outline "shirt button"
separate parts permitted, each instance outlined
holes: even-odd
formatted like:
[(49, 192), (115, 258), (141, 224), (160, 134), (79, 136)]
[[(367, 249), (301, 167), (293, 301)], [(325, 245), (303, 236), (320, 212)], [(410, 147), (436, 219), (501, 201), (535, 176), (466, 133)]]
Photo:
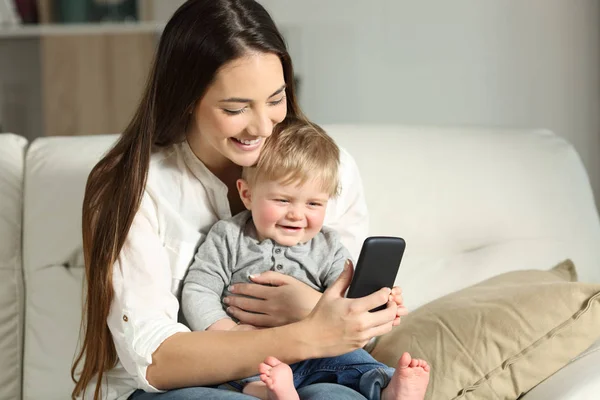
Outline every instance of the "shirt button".
[(128, 322), (128, 318), (127, 315), (123, 315), (123, 321)]
[(276, 255), (277, 254), (281, 253), (281, 249), (280, 248), (276, 248), (275, 251)]
[(281, 270), (283, 269), (283, 266), (280, 264), (279, 263), (276, 267), (276, 269)]

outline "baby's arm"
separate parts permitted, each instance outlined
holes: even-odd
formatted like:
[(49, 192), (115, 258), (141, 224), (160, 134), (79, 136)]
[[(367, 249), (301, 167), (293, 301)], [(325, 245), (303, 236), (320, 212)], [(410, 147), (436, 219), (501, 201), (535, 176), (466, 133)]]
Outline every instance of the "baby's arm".
[(239, 325), (229, 318), (224, 318), (217, 321), (208, 327), (206, 330), (231, 330)]
[(328, 241), (328, 242), (332, 244), (332, 249), (333, 257), (330, 266), (323, 266), (323, 274), (321, 277), (321, 281), (325, 288), (327, 288), (336, 281), (344, 269), (345, 264), (347, 260), (352, 261), (352, 257), (349, 251), (342, 243), (338, 235), (334, 232), (329, 232), (328, 235), (332, 235)]
[(253, 330), (257, 329), (255, 326), (247, 324), (241, 324), (235, 323), (232, 319), (228, 318), (224, 318), (216, 322), (206, 329), (209, 330), (218, 330), (222, 331), (225, 330), (242, 331), (249, 330)]
[(223, 330), (230, 329), (237, 324), (231, 320), (223, 308), (221, 300), (224, 289), (230, 283), (231, 275), (231, 268), (228, 263), (231, 259), (230, 252), (233, 250), (229, 244), (228, 236), (227, 221), (218, 221), (209, 232), (205, 240), (199, 248), (185, 278), (182, 294), (182, 310), (189, 326), (193, 330)]

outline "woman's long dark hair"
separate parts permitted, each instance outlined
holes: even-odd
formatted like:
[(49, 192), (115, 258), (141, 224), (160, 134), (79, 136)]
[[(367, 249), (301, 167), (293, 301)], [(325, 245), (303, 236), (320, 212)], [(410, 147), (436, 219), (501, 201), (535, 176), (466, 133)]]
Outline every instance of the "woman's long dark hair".
[(295, 95), (292, 63), (283, 39), (267, 11), (254, 0), (189, 0), (178, 9), (166, 25), (161, 37), (157, 52), (142, 99), (132, 120), (116, 144), (91, 171), (86, 186), (83, 207), (82, 223), (83, 243), (86, 271), (86, 297), (82, 322), (83, 338), (81, 349), (72, 367), (71, 376), (76, 384), (71, 397), (82, 396), (93, 379), (97, 379), (93, 399), (99, 399), (104, 373), (115, 366), (118, 358), (107, 322), (113, 296), (113, 266), (122, 248), (134, 217), (139, 207), (147, 178), (151, 153), (154, 147), (168, 146), (183, 140), (193, 110), (213, 80), (218, 69), (226, 63), (242, 56), (250, 50), (275, 54), (281, 59), (286, 86), (288, 116), (302, 116)]

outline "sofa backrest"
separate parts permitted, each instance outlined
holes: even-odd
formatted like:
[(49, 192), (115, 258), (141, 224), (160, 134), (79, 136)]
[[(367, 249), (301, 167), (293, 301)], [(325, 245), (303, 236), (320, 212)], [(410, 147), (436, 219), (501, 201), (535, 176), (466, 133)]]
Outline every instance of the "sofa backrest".
[(467, 128), (450, 128), (391, 126), (338, 126), (324, 127), (335, 140), (353, 155), (361, 172), (371, 218), (370, 234), (375, 235), (389, 234), (401, 236), (407, 241), (407, 248), (396, 282), (403, 287), (407, 308), (413, 309), (436, 298), (501, 273), (521, 269), (548, 269), (563, 259), (570, 258), (575, 262), (581, 280), (600, 282), (600, 224), (587, 174), (578, 155), (570, 144), (549, 131)]
[(0, 399), (19, 399), (21, 395), (21, 386), (23, 339), (23, 316), (24, 292), (22, 276), (21, 247), (22, 202), (23, 180), (23, 163), (27, 142), (24, 138), (10, 134), (0, 134)]

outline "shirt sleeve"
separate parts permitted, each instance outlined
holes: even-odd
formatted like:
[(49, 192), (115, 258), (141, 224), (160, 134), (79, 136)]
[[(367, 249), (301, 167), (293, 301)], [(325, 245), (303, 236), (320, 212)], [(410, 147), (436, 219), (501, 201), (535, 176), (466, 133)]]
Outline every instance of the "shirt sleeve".
[(344, 268), (345, 263), (347, 259), (352, 259), (351, 254), (341, 242), (340, 240), (336, 240), (335, 250), (332, 262), (330, 268), (326, 272), (326, 276), (321, 279), (326, 289), (330, 286), (335, 282), (342, 272)]
[(159, 237), (156, 207), (146, 192), (135, 216), (123, 247), (113, 268), (113, 282), (114, 294), (107, 322), (112, 335), (119, 359), (123, 366), (136, 382), (138, 387), (147, 392), (162, 392), (149, 384), (146, 378), (147, 367), (152, 363), (152, 355), (164, 340), (176, 333), (190, 331), (187, 327), (177, 321), (179, 306), (178, 300), (171, 290), (172, 284), (172, 275), (167, 250)]
[(182, 294), (182, 310), (188, 324), (192, 330), (205, 330), (220, 319), (229, 318), (222, 305), (221, 300), (224, 289), (231, 282), (231, 271), (229, 260), (232, 251), (227, 244), (227, 232), (225, 228), (227, 221), (220, 221), (215, 224), (198, 250), (185, 278)]
[(362, 182), (358, 168), (354, 159), (346, 150), (340, 148), (340, 181), (341, 189), (338, 197), (327, 211), (327, 217), (325, 224), (339, 233), (342, 243), (348, 250), (354, 259), (357, 259), (361, 249), (363, 241), (367, 237), (369, 228), (369, 217)]

